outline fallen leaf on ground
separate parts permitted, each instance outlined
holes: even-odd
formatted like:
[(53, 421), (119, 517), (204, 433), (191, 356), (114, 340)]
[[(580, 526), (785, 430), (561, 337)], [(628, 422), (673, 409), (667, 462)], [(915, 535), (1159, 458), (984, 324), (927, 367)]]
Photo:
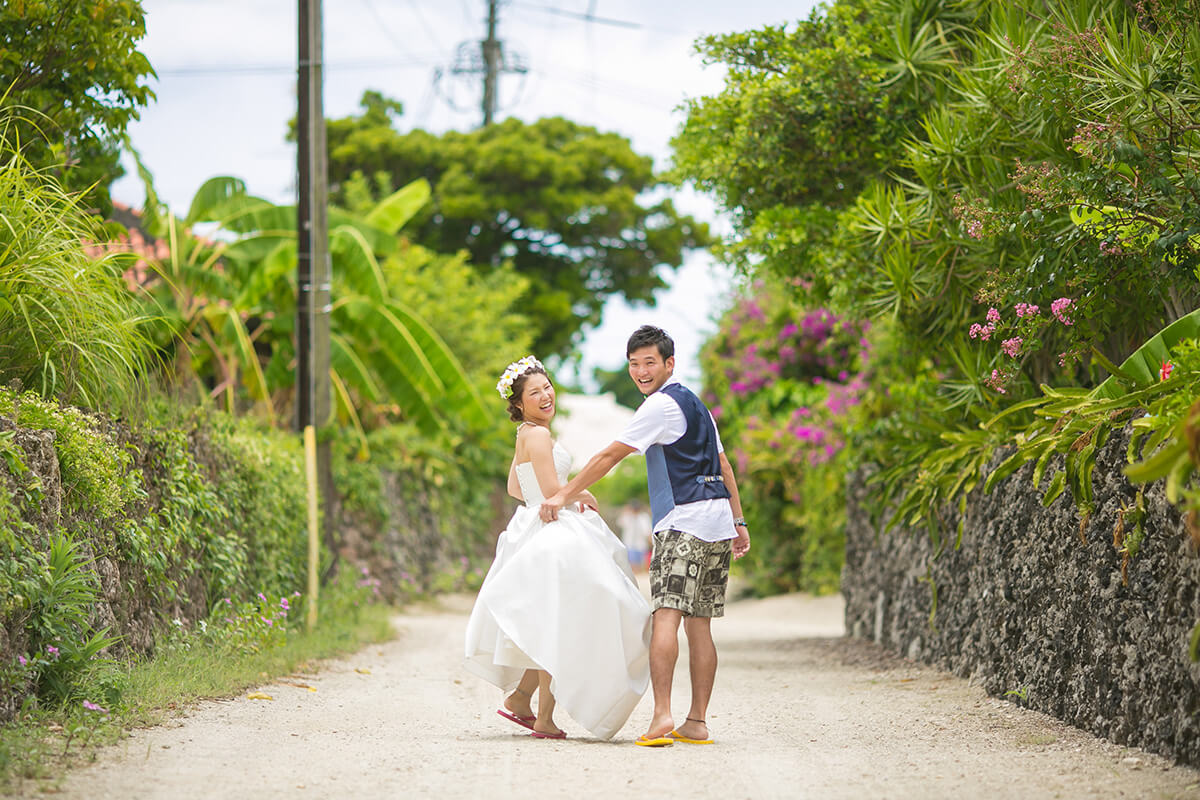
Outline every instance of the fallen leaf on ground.
[(275, 699), (270, 695), (260, 691), (256, 691), (248, 694), (246, 699), (271, 700)]
[(370, 675), (371, 673), (369, 669), (361, 668), (355, 668), (355, 672), (366, 675)]

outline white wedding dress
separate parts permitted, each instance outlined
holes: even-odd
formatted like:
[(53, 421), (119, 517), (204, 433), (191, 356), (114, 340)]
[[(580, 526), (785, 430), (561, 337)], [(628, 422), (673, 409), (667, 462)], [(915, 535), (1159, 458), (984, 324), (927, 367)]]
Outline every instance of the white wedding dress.
[[(647, 688), (649, 676), (650, 607), (636, 586), (625, 548), (596, 511), (578, 512), (564, 508), (555, 522), (543, 523), (538, 514), (543, 497), (530, 462), (515, 466), (525, 504), (518, 507), (497, 544), (496, 556), (482, 585), (466, 629), (465, 668), (508, 692), (515, 688), (526, 668), (545, 669), (552, 677), (551, 689), (559, 707), (595, 736), (608, 740), (622, 727)], [(552, 452), (560, 485), (566, 483), (571, 462), (570, 454), (556, 442)]]

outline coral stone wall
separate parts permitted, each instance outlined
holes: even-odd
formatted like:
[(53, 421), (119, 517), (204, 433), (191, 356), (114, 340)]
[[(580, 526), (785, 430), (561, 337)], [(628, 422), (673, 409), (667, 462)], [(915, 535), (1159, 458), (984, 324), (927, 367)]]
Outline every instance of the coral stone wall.
[[(861, 474), (849, 487), (846, 559), (843, 575), (847, 630), (854, 636), (870, 638), (907, 657), (933, 664), (980, 683), (990, 693), (1050, 714), (1113, 741), (1168, 755), (1191, 765), (1200, 765), (1200, 666), (1189, 659), (1189, 640), (1200, 616), (1200, 561), (1179, 513), (1166, 501), (1161, 482), (1145, 488), (1144, 536), (1138, 554), (1125, 562), (1113, 539), (1121, 509), (1133, 507), (1138, 491), (1122, 475), (1128, 438), (1115, 433), (1097, 455), (1094, 513), (1084, 522), (1065, 493), (1047, 508), (1031, 482), (1031, 464), (1003, 481), (988, 495), (978, 489), (969, 496), (960, 547), (951, 538), (938, 553), (926, 530), (879, 532), (867, 514), (872, 505)], [(944, 527), (954, 535), (959, 517), (951, 514)]]

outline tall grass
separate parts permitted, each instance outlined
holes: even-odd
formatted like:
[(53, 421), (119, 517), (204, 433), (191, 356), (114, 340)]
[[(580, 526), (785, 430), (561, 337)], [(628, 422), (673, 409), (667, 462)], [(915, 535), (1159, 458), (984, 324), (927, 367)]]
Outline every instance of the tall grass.
[(94, 408), (126, 409), (131, 407), (146, 374), (147, 341), (143, 331), (144, 321), (125, 286), (118, 257), (89, 258), (84, 243), (106, 240), (101, 223), (79, 206), (78, 198), (65, 191), (52, 176), (32, 167), (11, 138), (10, 120), (0, 118), (0, 385), (18, 381), (26, 389), (76, 405)]

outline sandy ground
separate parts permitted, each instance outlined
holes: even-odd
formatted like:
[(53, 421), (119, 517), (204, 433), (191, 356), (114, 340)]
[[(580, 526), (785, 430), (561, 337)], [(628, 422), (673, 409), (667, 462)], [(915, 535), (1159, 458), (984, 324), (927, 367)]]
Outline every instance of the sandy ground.
[[(275, 700), (242, 699), (202, 704), (168, 725), (145, 730), (101, 752), (98, 762), (68, 774), (58, 795), (67, 798), (528, 798), (532, 797), (763, 798), (1200, 798), (1200, 773), (1151, 755), (1105, 742), (1040, 714), (989, 697), (966, 681), (892, 657), (868, 643), (841, 638), (841, 598), (780, 597), (734, 603), (714, 628), (721, 660), (709, 721), (717, 745), (648, 749), (631, 744), (648, 723), (651, 703), (647, 694), (616, 741), (596, 742), (566, 716), (557, 720), (572, 736), (563, 742), (535, 741), (495, 714), (500, 692), (460, 669), (461, 644), (471, 597), (449, 597), (435, 606), (411, 609), (396, 618), (397, 640), (324, 665), (319, 673), (286, 679), (315, 687), (315, 692), (282, 681), (261, 688)], [(674, 698), (681, 717), (688, 697), (684, 649)]]

